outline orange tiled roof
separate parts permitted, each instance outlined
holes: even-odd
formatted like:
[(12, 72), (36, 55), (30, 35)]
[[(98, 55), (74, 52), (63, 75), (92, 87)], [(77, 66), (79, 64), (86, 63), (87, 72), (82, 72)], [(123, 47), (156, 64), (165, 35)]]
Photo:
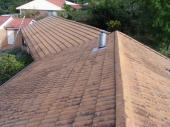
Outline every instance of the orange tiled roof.
[(7, 21), (10, 17), (11, 16), (0, 16), (0, 26)]
[(97, 39), (90, 40), (85, 43), (78, 45), (73, 48), (67, 49), (60, 53), (61, 54), (51, 55), (40, 60), (35, 62), (24, 71), (15, 78), (1, 88), (0, 89), (0, 111), (1, 117), (0, 122), (0, 126), (24, 126), (28, 127), (44, 125), (45, 126), (57, 126), (61, 127), (63, 126), (68, 127), (72, 126), (77, 127), (88, 126), (92, 126), (98, 127), (99, 124), (104, 127), (107, 126), (113, 126), (115, 123), (115, 100), (114, 67), (114, 61), (111, 56), (114, 56), (114, 52), (111, 51), (114, 47), (114, 42), (112, 44), (113, 34), (108, 41), (108, 48), (105, 49), (98, 52), (92, 52), (92, 48), (97, 46)]
[(49, 55), (58, 53), (66, 49), (70, 48), (79, 44), (85, 43), (90, 40), (99, 36), (99, 29), (97, 28), (86, 25), (79, 23), (67, 20), (57, 17), (52, 16), (50, 17), (45, 18), (38, 22), (36, 22), (30, 25), (23, 29), (22, 28), (22, 32), (32, 52), (34, 59), (37, 60), (45, 57)]
[(139, 127), (166, 127), (170, 126), (170, 71), (166, 71), (170, 69), (170, 59), (163, 56), (157, 52), (140, 43), (124, 34), (120, 32), (116, 32), (116, 54), (115, 56), (117, 61), (115, 61), (116, 72), (116, 126)]
[[(98, 36), (86, 40), (85, 42), (76, 44), (57, 53), (46, 55), (49, 57), (42, 57), (33, 62), (32, 64), (23, 71), (0, 88), (0, 126), (4, 127), (8, 126), (15, 127), (19, 126), (30, 127), (46, 126), (63, 127), (121, 127), (138, 127), (151, 126), (156, 127), (158, 126), (169, 127), (170, 115), (170, 94), (169, 96), (170, 88), (170, 72), (168, 71), (170, 68), (170, 60), (151, 49), (143, 45), (124, 34), (117, 31), (113, 33), (108, 33), (107, 40), (107, 48), (93, 52), (92, 51), (93, 48), (98, 46)], [(34, 25), (34, 29), (30, 26), (23, 29), (22, 32), (29, 46), (31, 45), (31, 36), (28, 35), (34, 30), (38, 29), (38, 23)], [(70, 27), (64, 27), (64, 22), (66, 26), (70, 21), (54, 17), (58, 20), (63, 21), (63, 28), (60, 27), (60, 30), (70, 31)], [(38, 22), (42, 25), (54, 18), (49, 17)], [(43, 36), (40, 32), (35, 36), (42, 36), (44, 39), (49, 37), (49, 34)], [(93, 31), (94, 29), (85, 25), (84, 27), (88, 31)], [(30, 47), (31, 51), (35, 51), (34, 47)], [(78, 25), (77, 23), (71, 22), (72, 25)], [(65, 37), (70, 36), (66, 31)], [(59, 32), (55, 32), (56, 36)], [(79, 36), (75, 34), (77, 39)], [(62, 37), (59, 35), (58, 39)], [(46, 33), (51, 31), (47, 30)], [(77, 28), (75, 27), (75, 33)]]
[(65, 4), (65, 0), (46, 0), (60, 7), (64, 7), (62, 6)]
[[(22, 18), (15, 18), (6, 26), (5, 27), (5, 28), (9, 28), (18, 29), (19, 28), (22, 21)], [(34, 19), (29, 18), (25, 18), (21, 27), (21, 28), (26, 26)]]

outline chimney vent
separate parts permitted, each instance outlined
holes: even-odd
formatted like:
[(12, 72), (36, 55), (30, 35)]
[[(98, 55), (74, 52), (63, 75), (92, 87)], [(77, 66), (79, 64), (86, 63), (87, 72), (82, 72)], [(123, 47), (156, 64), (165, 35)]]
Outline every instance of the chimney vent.
[(99, 36), (99, 48), (103, 48), (106, 47), (106, 31), (104, 30), (99, 31), (101, 32)]

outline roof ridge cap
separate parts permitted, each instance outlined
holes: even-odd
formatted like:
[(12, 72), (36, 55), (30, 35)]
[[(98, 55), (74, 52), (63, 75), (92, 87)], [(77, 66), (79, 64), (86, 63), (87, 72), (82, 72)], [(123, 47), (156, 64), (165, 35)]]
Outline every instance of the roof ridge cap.
[(122, 34), (128, 38), (132, 40), (136, 43), (137, 43), (142, 46), (153, 52), (162, 57), (168, 60), (169, 62), (170, 60), (170, 58), (167, 57), (163, 55), (157, 51), (153, 49), (148, 46), (147, 46), (142, 43), (141, 43), (138, 41), (129, 36), (122, 32), (118, 31), (121, 35)]
[(122, 126), (129, 127), (127, 126), (133, 127), (135, 126), (133, 112), (132, 108), (131, 99), (129, 88), (129, 84), (127, 78), (126, 72), (126, 68), (124, 66), (124, 62), (123, 47), (121, 43), (120, 44), (120, 39), (118, 33), (119, 35), (118, 31), (115, 31), (115, 41), (114, 39), (115, 47), (115, 66), (116, 88), (116, 127), (120, 126), (124, 125)]

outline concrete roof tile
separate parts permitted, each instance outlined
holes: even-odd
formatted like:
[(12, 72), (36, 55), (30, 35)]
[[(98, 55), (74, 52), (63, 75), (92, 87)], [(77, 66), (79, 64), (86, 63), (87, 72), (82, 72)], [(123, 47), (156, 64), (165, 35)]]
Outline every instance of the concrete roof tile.
[(34, 23), (23, 29), (22, 28), (22, 32), (27, 43), (32, 52), (34, 59), (37, 60), (41, 58), (43, 58), (50, 55), (51, 54), (55, 54), (60, 52), (64, 50), (72, 47), (86, 42), (98, 37), (99, 31), (99, 29), (89, 26), (83, 24), (77, 23), (67, 20), (57, 17), (52, 16), (42, 20), (37, 23)]
[(0, 126), (43, 126), (78, 127), (105, 127), (120, 126), (124, 127), (147, 126), (169, 126), (170, 116), (170, 100), (169, 91), (170, 75), (167, 69), (170, 68), (170, 60), (153, 50), (141, 44), (124, 34), (118, 31), (111, 33), (107, 33), (107, 48), (101, 49), (92, 53), (92, 49), (98, 46), (98, 39), (99, 29), (70, 21), (57, 17), (48, 17), (38, 22), (28, 26), (21, 30), (34, 57), (35, 61), (28, 67), (14, 78), (0, 88)]
[[(87, 76), (84, 81), (84, 77), (80, 76), (80, 79), (78, 78), (82, 70), (84, 70), (83, 66), (90, 64), (87, 60), (89, 55), (91, 54), (92, 48), (85, 49), (88, 45), (93, 47), (94, 42), (89, 41), (89, 44), (83, 44), (83, 49), (80, 45), (78, 47), (81, 52), (77, 54), (76, 51), (72, 51), (78, 57), (74, 57), (74, 61), (71, 57), (71, 61), (67, 59), (68, 63), (64, 65), (60, 64), (66, 67), (60, 73), (64, 72), (71, 67), (72, 69), (72, 73), (66, 77), (57, 75), (58, 79), (55, 81), (50, 81), (51, 77), (56, 76), (51, 74), (52, 69), (50, 72), (49, 80), (48, 82), (52, 84), (46, 87), (44, 82), (38, 84), (36, 80), (34, 85), (34, 90), (31, 87), (30, 90), (32, 89), (32, 94), (38, 95), (35, 99), (31, 98), (26, 100), (22, 103), (23, 107), (27, 108), (27, 112), (25, 112), (23, 116), (27, 118), (17, 122), (16, 125), (23, 124), (29, 119), (29, 123), (25, 123), (27, 127), (28, 126), (34, 126), (47, 125), (54, 122), (56, 126), (71, 126), (68, 124), (72, 124), (74, 126), (85, 126), (92, 125), (92, 120), (94, 116), (96, 102), (90, 103), (82, 103), (85, 101), (91, 101), (95, 99), (89, 99), (96, 95), (97, 97), (97, 91), (100, 84), (100, 78), (95, 79), (98, 83), (94, 84), (95, 88), (91, 83), (95, 81), (93, 81), (93, 75), (97, 74), (97, 71), (93, 71), (93, 64), (87, 72), (82, 71), (88, 76), (91, 72), (91, 77)], [(37, 69), (32, 69), (30, 73), (34, 76), (35, 72), (36, 74), (43, 76), (49, 72), (44, 68), (47, 72), (38, 72), (42, 65)], [(55, 87), (58, 89), (52, 89), (50, 86), (53, 84), (61, 83), (61, 87)], [(64, 58), (69, 54), (63, 56), (62, 54), (57, 54)], [(96, 92), (93, 93), (89, 92), (93, 90), (93, 88)], [(70, 66), (70, 62), (74, 65), (73, 67)], [(36, 117), (28, 117), (34, 115), (35, 116), (37, 113)], [(102, 71), (100, 71), (100, 76), (102, 76)], [(45, 63), (44, 62), (45, 66), (50, 66)], [(70, 77), (74, 76), (75, 80)], [(21, 91), (25, 93), (28, 89), (27, 90)], [(39, 64), (38, 60), (35, 64)], [(21, 118), (20, 114), (17, 118)], [(100, 55), (95, 57), (97, 58), (101, 56)], [(43, 87), (39, 88), (40, 84)], [(17, 116), (17, 113), (12, 115)], [(37, 66), (32, 65), (33, 68)], [(96, 68), (103, 68), (100, 66)], [(58, 68), (57, 71), (61, 71)], [(88, 83), (88, 78), (89, 79), (89, 86)], [(70, 82), (71, 79), (74, 82)], [(63, 82), (66, 84), (63, 86)], [(17, 92), (16, 88), (14, 92)], [(55, 61), (57, 59), (54, 57)], [(88, 53), (84, 52), (88, 51)], [(82, 60), (82, 56), (84, 57)], [(45, 58), (49, 59), (48, 57)], [(45, 81), (46, 79), (42, 80)], [(91, 88), (88, 87), (91, 86)], [(39, 89), (41, 90), (35, 90)]]
[[(117, 53), (119, 53), (119, 62), (117, 62), (116, 67), (121, 66), (121, 70), (120, 68), (116, 70), (117, 74), (121, 74), (121, 78), (117, 76), (117, 84), (119, 84), (116, 89), (117, 100), (118, 104), (117, 103), (116, 117), (117, 115), (116, 122), (117, 120), (116, 126), (124, 125), (125, 126), (163, 126), (168, 123), (169, 116), (168, 116), (163, 112), (162, 105), (164, 105), (164, 109), (169, 109), (168, 103), (168, 98), (164, 97), (168, 94), (166, 92), (161, 90), (162, 88), (170, 90), (169, 89), (166, 82), (170, 77), (166, 71), (167, 63), (170, 63), (170, 60), (153, 50), (139, 43), (121, 32), (117, 32), (117, 42), (116, 44), (118, 47)], [(122, 112), (122, 108), (126, 109)], [(167, 117), (166, 119), (163, 118)], [(125, 118), (122, 120), (120, 119)]]

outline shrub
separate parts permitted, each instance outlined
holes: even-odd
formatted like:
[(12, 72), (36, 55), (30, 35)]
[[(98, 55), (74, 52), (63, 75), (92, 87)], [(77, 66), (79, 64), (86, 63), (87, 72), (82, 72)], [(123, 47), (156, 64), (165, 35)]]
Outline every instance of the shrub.
[(85, 20), (85, 18), (87, 14), (83, 11), (80, 9), (74, 9), (69, 5), (64, 4), (63, 10), (64, 9), (66, 10), (64, 11), (59, 12), (59, 15), (63, 18), (70, 19), (68, 20), (80, 21), (80, 22), (84, 20)]
[(119, 29), (121, 24), (120, 21), (115, 20), (117, 21), (112, 20), (111, 21), (106, 23), (107, 27), (107, 30), (111, 32), (112, 32)]
[(14, 49), (10, 49), (3, 51), (3, 53), (16, 55), (17, 53), (23, 51), (19, 48), (12, 48)]
[(3, 54), (1, 58), (0, 56), (0, 84), (3, 83), (9, 79), (17, 73), (22, 69), (28, 65), (33, 61), (32, 57), (25, 51), (23, 51), (19, 48), (14, 48), (12, 49), (11, 49), (3, 51)]
[(7, 54), (3, 54), (1, 58), (0, 56), (0, 81), (3, 83), (9, 79), (22, 69), (24, 66), (24, 65), (17, 61), (15, 57), (15, 55)]

